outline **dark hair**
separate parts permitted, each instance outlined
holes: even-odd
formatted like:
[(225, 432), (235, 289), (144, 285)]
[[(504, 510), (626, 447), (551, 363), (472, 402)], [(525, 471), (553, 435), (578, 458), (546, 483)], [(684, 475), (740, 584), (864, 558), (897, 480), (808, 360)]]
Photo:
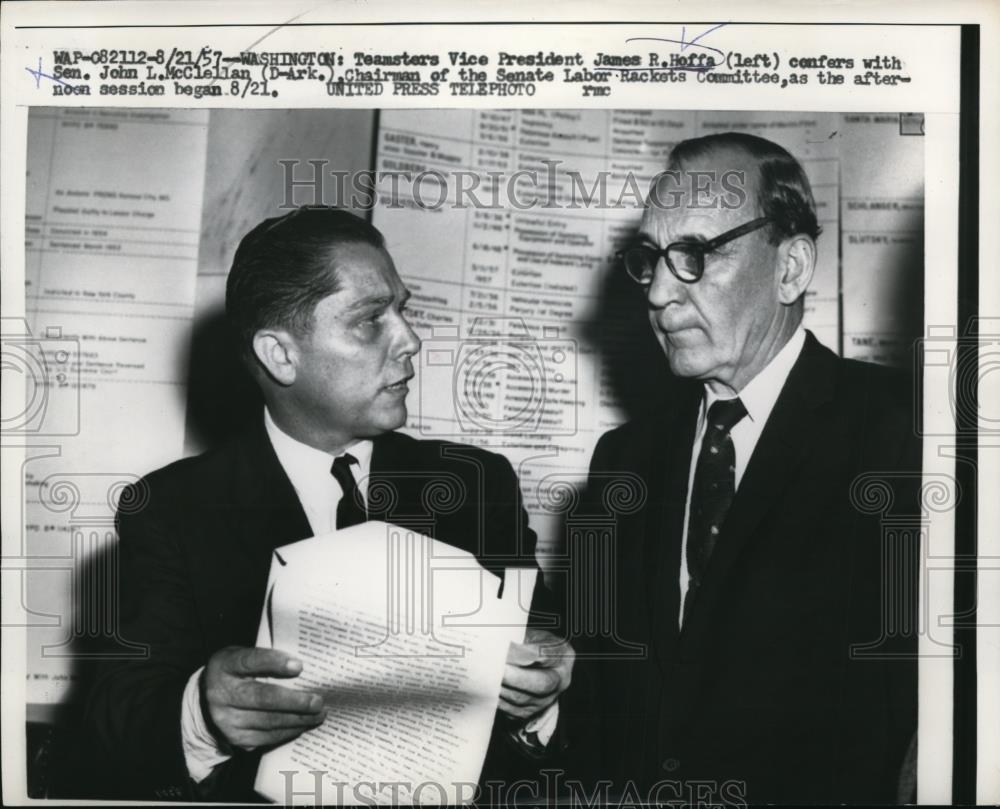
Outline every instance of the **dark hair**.
[(383, 236), (375, 227), (349, 212), (325, 206), (303, 206), (284, 216), (265, 220), (244, 236), (235, 253), (226, 288), (226, 315), (245, 357), (252, 358), (252, 338), (260, 328), (281, 327), (300, 335), (309, 332), (316, 303), (339, 289), (334, 261), (336, 249), (347, 244), (366, 244), (383, 250), (385, 246)]
[(817, 221), (814, 199), (809, 182), (801, 165), (788, 151), (770, 140), (744, 133), (726, 132), (682, 141), (673, 148), (668, 159), (668, 169), (675, 170), (681, 169), (683, 164), (727, 149), (742, 151), (756, 161), (758, 169), (756, 201), (760, 215), (768, 217), (772, 220), (767, 230), (770, 242), (776, 244), (786, 237), (804, 234), (816, 240), (822, 230)]

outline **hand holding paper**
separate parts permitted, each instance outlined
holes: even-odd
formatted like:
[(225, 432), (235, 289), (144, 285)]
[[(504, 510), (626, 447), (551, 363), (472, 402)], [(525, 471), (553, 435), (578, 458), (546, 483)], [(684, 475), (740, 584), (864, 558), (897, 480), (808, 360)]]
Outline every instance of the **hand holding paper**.
[(511, 642), (500, 693), (499, 707), (508, 716), (521, 720), (529, 720), (549, 707), (570, 684), (575, 653), (570, 644), (544, 629), (533, 628), (528, 630), (524, 643)]
[[(471, 553), (394, 525), (371, 521), (327, 536), (314, 537), (276, 550), (257, 645), (281, 648), (303, 662), (302, 674), (289, 683), (305, 693), (322, 695), (329, 718), (262, 757), (255, 787), (261, 795), (280, 802), (301, 791), (321, 789), (324, 802), (405, 803), (461, 803), (480, 775), (494, 721), (509, 652), (514, 644), (511, 684), (528, 711), (554, 699), (564, 685), (560, 665), (550, 666), (537, 642), (521, 645), (536, 569), (507, 569), (500, 598), (501, 579), (481, 566)], [(392, 786), (392, 793), (383, 793), (375, 784)]]
[(220, 650), (211, 657), (205, 669), (203, 686), (208, 716), (229, 745), (246, 750), (283, 743), (296, 737), (305, 730), (322, 723), (326, 716), (320, 696), (257, 680), (257, 677), (294, 678), (303, 670), (301, 662), (279, 650), (231, 646)]

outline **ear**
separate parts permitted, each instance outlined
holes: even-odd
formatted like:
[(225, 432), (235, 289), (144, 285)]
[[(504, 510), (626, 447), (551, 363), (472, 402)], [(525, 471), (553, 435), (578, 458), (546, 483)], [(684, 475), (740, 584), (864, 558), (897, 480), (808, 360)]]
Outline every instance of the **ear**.
[(778, 250), (779, 267), (778, 288), (779, 301), (784, 305), (795, 304), (805, 293), (813, 276), (816, 260), (816, 243), (808, 236), (799, 234), (783, 241)]
[(279, 384), (287, 387), (295, 381), (297, 368), (298, 348), (296, 340), (289, 332), (282, 329), (262, 329), (255, 333), (252, 343), (254, 355), (259, 363), (273, 380)]

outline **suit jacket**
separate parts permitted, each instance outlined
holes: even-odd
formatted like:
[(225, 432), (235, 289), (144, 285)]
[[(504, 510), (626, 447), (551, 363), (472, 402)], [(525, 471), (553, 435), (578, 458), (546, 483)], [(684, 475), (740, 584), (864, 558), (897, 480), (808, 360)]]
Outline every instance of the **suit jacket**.
[[(756, 445), (683, 628), (679, 631), (681, 536), (701, 383), (686, 384), (655, 419), (630, 423), (604, 435), (595, 450), (580, 525), (608, 525), (611, 564), (586, 603), (613, 603), (613, 613), (600, 632), (579, 618), (576, 706), (563, 708), (573, 726), (576, 773), (585, 784), (609, 778), (612, 795), (636, 787), (643, 798), (698, 800), (697, 789), (707, 789), (713, 802), (894, 802), (898, 770), (916, 723), (916, 521), (921, 446), (914, 440), (911, 386), (886, 368), (838, 358), (809, 335)], [(639, 486), (637, 503), (614, 511), (623, 481)]]
[[(104, 664), (90, 692), (84, 724), (103, 774), (96, 779), (102, 796), (165, 799), (255, 800), (252, 785), (260, 753), (238, 752), (195, 791), (187, 773), (180, 736), (182, 694), (189, 677), (216, 651), (230, 645), (254, 646), (273, 548), (313, 535), (301, 505), (272, 448), (261, 420), (249, 434), (214, 452), (176, 462), (149, 475), (121, 496), (118, 517), (121, 588), (122, 637), (149, 646), (148, 659)], [(395, 432), (375, 438), (369, 484), (369, 516), (419, 531), (475, 554), (486, 568), (499, 572), (506, 566), (534, 566), (535, 534), (529, 529), (516, 478), (509, 463), (501, 456), (471, 447), (439, 441), (419, 441)], [(506, 774), (507, 752), (495, 731), (484, 775)]]

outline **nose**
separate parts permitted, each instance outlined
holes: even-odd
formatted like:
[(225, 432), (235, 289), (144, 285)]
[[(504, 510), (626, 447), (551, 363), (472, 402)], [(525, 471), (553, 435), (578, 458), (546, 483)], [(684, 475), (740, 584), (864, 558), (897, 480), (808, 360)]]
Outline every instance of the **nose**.
[(414, 356), (419, 350), (422, 342), (403, 313), (399, 313), (398, 333), (397, 338), (398, 342), (397, 353), (400, 358)]
[(665, 258), (660, 257), (654, 270), (653, 278), (646, 290), (647, 300), (651, 309), (664, 309), (668, 304), (681, 302), (687, 294), (687, 285), (676, 278), (667, 265)]

